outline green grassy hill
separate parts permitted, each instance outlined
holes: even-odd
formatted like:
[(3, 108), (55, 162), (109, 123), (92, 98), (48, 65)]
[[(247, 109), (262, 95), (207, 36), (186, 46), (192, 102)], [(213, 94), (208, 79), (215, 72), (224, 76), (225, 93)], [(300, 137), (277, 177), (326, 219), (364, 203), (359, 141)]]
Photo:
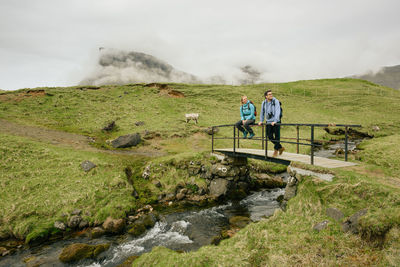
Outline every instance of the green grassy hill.
[[(362, 151), (357, 155), (358, 166), (343, 170), (334, 170), (336, 177), (332, 184), (307, 179), (301, 183), (297, 196), (289, 201), (287, 212), (277, 212), (272, 218), (248, 226), (231, 239), (224, 241), (218, 246), (207, 246), (196, 252), (180, 254), (159, 247), (135, 261), (136, 266), (224, 266), (301, 265), (396, 265), (400, 260), (400, 159), (398, 148), (400, 144), (400, 91), (356, 79), (329, 79), (286, 83), (239, 86), (169, 84), (167, 89), (139, 84), (120, 86), (47, 88), (27, 89), (0, 93), (0, 148), (1, 162), (0, 195), (4, 196), (0, 203), (0, 237), (15, 236), (29, 240), (52, 233), (54, 221), (77, 208), (84, 210), (88, 222), (101, 222), (108, 216), (120, 217), (130, 210), (155, 200), (154, 188), (139, 176), (146, 162), (163, 160), (160, 155), (170, 158), (201, 154), (211, 149), (210, 138), (203, 130), (212, 125), (231, 124), (239, 120), (239, 97), (244, 94), (255, 102), (259, 111), (265, 89), (272, 89), (275, 95), (283, 104), (283, 123), (336, 123), (361, 124), (364, 132), (368, 132), (376, 137), (361, 144)], [(365, 236), (343, 234), (338, 223), (319, 233), (312, 232), (312, 225), (326, 219), (325, 209), (331, 206), (339, 207), (349, 216), (362, 208), (369, 208), (368, 214), (362, 222)], [(116, 151), (106, 142), (121, 135), (138, 132), (145, 136), (147, 131), (157, 135), (135, 148), (122, 150), (125, 154)], [(86, 147), (80, 147), (72, 141), (54, 142), (56, 132), (66, 132), (80, 136), (89, 136), (95, 141)], [(132, 167), (140, 199), (136, 200), (132, 195), (133, 186), (126, 180), (125, 167)], [(97, 164), (97, 169), (86, 174), (79, 167), (83, 160), (90, 160)], [(383, 246), (375, 247), (369, 236), (376, 236), (382, 232), (388, 232)], [(184, 113), (200, 113), (199, 124), (185, 123)], [(49, 130), (37, 138), (22, 131), (37, 128)], [(109, 133), (100, 130), (111, 121), (116, 121), (117, 128)], [(282, 136), (294, 137), (294, 127), (283, 127)], [(318, 139), (331, 139), (321, 128), (315, 133)], [(309, 129), (301, 128), (301, 137), (309, 138)], [(256, 147), (256, 142), (245, 140), (243, 146)], [(232, 128), (220, 131), (219, 135), (231, 134)], [(218, 141), (217, 146), (229, 145), (228, 141)], [(295, 151), (295, 147), (287, 145), (287, 151)], [(378, 126), (381, 131), (373, 132), (372, 126)], [(14, 125), (20, 125), (21, 130), (16, 133)], [(308, 153), (307, 148), (301, 148), (302, 153)], [(174, 97), (181, 94), (172, 91), (183, 93), (184, 97)], [(145, 125), (135, 126), (141, 120)]]

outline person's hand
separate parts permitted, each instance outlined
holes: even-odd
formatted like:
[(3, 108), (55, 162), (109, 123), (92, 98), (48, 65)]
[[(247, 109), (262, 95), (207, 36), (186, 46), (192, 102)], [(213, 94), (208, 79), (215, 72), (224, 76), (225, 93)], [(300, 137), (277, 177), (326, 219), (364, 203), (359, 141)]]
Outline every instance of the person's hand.
[(244, 125), (246, 121), (247, 120), (242, 120), (242, 124)]
[(262, 125), (262, 122), (259, 122), (258, 124), (259, 126)]
[(274, 126), (276, 122), (271, 122), (271, 125)]

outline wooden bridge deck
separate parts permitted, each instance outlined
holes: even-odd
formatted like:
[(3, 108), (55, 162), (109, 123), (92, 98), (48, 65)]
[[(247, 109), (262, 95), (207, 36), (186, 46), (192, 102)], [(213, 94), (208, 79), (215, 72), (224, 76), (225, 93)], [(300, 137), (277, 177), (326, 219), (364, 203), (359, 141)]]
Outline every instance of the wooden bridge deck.
[[(300, 154), (285, 152), (281, 155), (275, 158), (272, 157), (273, 151), (268, 150), (267, 159), (265, 159), (265, 150), (253, 149), (236, 148), (236, 153), (235, 151), (236, 156), (256, 158), (257, 159), (263, 159), (269, 161), (280, 163), (288, 165), (293, 161), (309, 164), (311, 164), (311, 157), (308, 155)], [(327, 168), (335, 168), (353, 166), (358, 164), (351, 162), (332, 159), (314, 156), (314, 165)], [(230, 155), (233, 156), (233, 151), (232, 147), (227, 149), (214, 149), (214, 151)]]

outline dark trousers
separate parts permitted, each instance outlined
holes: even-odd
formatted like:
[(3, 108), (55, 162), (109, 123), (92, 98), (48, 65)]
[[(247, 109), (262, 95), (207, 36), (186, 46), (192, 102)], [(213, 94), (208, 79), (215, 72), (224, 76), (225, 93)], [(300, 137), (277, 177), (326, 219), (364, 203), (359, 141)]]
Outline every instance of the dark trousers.
[(268, 138), (274, 145), (274, 150), (278, 150), (282, 147), (280, 143), (280, 125), (275, 125), (273, 126), (269, 124), (266, 126), (266, 130)]
[(234, 125), (239, 129), (239, 132), (240, 130), (243, 134), (244, 131), (250, 132), (248, 133), (253, 134), (253, 130), (252, 129), (249, 125), (254, 124), (255, 120), (246, 120), (245, 124), (243, 126), (242, 120), (241, 120), (239, 121)]

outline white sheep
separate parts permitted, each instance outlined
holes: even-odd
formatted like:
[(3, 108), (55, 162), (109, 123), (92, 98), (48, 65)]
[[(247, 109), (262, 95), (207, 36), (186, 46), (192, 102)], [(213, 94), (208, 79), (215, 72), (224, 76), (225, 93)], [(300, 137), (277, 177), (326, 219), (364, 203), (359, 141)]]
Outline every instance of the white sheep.
[(188, 114), (185, 114), (186, 122), (187, 124), (190, 120), (194, 120), (197, 125), (198, 122), (199, 114), (197, 113), (192, 113)]

